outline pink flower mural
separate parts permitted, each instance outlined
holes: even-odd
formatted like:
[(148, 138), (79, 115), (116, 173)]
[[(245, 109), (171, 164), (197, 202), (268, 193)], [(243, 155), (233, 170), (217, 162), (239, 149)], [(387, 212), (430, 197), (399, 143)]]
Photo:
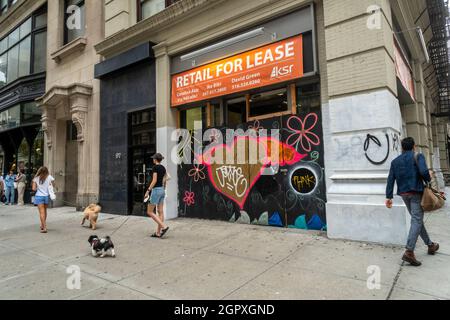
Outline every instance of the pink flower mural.
[(314, 113), (309, 113), (303, 120), (297, 116), (293, 116), (287, 120), (287, 124), (290, 134), (286, 141), (287, 144), (294, 147), (298, 150), (300, 144), (302, 148), (305, 152), (309, 152), (312, 150), (312, 146), (318, 146), (320, 143), (320, 138), (314, 133), (312, 131), (318, 123), (318, 116)]
[(194, 168), (189, 171), (188, 174), (189, 177), (193, 177), (194, 181), (197, 182), (206, 178), (206, 176), (204, 172), (202, 171), (205, 169), (205, 165), (203, 164), (198, 164), (200, 165), (194, 164)]
[(184, 196), (183, 201), (187, 206), (191, 206), (195, 204), (195, 196), (194, 192), (186, 191), (185, 192), (185, 198)]

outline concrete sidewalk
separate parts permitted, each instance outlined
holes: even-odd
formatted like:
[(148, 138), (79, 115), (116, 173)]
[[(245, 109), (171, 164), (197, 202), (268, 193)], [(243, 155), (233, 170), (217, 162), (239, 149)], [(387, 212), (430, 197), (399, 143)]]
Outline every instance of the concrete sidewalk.
[[(72, 208), (49, 209), (48, 234), (40, 234), (37, 209), (33, 207), (0, 207), (0, 299), (261, 299), (450, 299), (450, 219), (447, 208), (427, 216), (427, 226), (433, 240), (441, 243), (441, 249), (436, 256), (426, 256), (426, 247), (419, 243), (417, 255), (424, 265), (419, 268), (403, 265), (400, 258), (404, 248), (327, 239), (323, 234), (222, 222), (187, 219), (178, 219), (168, 222), (171, 228), (165, 239), (149, 238), (154, 226), (149, 218), (101, 214), (97, 235), (111, 235), (116, 247), (117, 258), (95, 258), (91, 257), (87, 238), (94, 232), (80, 226), (81, 214)], [(81, 271), (81, 289), (67, 290), (66, 281), (70, 275), (65, 270), (72, 265), (79, 266)], [(372, 265), (379, 266), (381, 273), (381, 288), (372, 290), (367, 288), (367, 268)]]

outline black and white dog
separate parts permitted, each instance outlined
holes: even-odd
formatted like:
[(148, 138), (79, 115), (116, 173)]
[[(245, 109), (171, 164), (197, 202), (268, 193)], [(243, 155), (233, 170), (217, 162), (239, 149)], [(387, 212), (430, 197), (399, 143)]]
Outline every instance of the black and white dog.
[(109, 236), (107, 236), (104, 238), (100, 238), (96, 235), (91, 235), (88, 240), (91, 246), (91, 250), (92, 254), (94, 257), (98, 257), (100, 255), (101, 258), (105, 257), (108, 251), (110, 250), (111, 257), (115, 257), (114, 245)]

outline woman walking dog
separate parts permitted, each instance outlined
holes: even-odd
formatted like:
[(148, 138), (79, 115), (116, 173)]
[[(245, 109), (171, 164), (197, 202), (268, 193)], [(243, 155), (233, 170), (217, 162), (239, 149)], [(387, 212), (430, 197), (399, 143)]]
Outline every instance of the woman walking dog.
[[(164, 236), (169, 229), (169, 227), (164, 224), (164, 210), (165, 188), (167, 173), (166, 169), (161, 163), (164, 158), (160, 153), (156, 153), (152, 158), (154, 163), (154, 166), (152, 170), (152, 181), (146, 193), (144, 198), (147, 199), (151, 191), (151, 195), (147, 209), (147, 213), (157, 224), (157, 231), (151, 236), (153, 237), (160, 238)], [(158, 217), (154, 212), (156, 206), (158, 215)]]
[(46, 223), (47, 215), (47, 210), (49, 202), (50, 195), (52, 192), (51, 188), (54, 188), (54, 179), (49, 173), (48, 169), (45, 167), (41, 167), (37, 172), (35, 177), (32, 182), (32, 189), (35, 193), (34, 204), (38, 206), (40, 217), (41, 226), (40, 227), (41, 233), (47, 233), (47, 227)]

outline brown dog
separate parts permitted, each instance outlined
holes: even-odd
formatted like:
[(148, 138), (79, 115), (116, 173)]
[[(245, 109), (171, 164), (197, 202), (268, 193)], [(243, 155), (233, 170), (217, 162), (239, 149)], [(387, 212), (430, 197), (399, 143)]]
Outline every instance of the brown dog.
[(96, 204), (91, 204), (84, 210), (83, 215), (84, 215), (82, 220), (81, 225), (85, 225), (84, 224), (87, 219), (91, 223), (89, 227), (93, 229), (91, 230), (96, 230), (96, 225), (99, 214), (101, 210), (100, 206)]

